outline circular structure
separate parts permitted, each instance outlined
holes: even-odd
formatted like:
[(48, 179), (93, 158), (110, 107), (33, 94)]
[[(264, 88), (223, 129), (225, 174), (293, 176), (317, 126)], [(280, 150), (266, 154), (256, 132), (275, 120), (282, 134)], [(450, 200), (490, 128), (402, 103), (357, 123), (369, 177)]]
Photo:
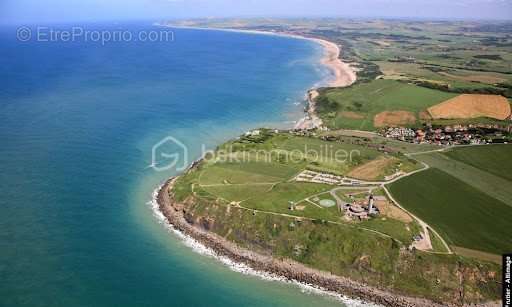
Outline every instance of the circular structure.
[(331, 207), (336, 205), (335, 201), (328, 199), (323, 199), (319, 201), (319, 204), (324, 207)]

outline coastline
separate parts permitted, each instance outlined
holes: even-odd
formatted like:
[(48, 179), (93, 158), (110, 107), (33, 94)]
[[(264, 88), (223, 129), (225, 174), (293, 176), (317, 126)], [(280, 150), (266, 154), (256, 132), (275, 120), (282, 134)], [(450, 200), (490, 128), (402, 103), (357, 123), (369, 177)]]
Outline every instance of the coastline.
[[(310, 268), (300, 263), (286, 259), (276, 259), (271, 256), (260, 254), (239, 246), (213, 233), (206, 230), (186, 219), (186, 205), (174, 201), (170, 192), (178, 177), (172, 177), (159, 187), (155, 196), (154, 210), (178, 233), (185, 238), (189, 238), (201, 245), (201, 250), (208, 250), (208, 254), (212, 255), (218, 258), (226, 258), (230, 264), (235, 264), (239, 266), (245, 266), (259, 275), (271, 276), (278, 280), (293, 282), (315, 289), (321, 293), (336, 296), (344, 301), (349, 300), (356, 302), (360, 300), (383, 306), (404, 307), (409, 306), (430, 307), (451, 305), (441, 305), (426, 299), (416, 298), (404, 296), (356, 282), (346, 278)], [(194, 169), (199, 161), (195, 162), (188, 170), (188, 172)]]
[[(237, 271), (246, 273), (250, 271), (256, 275), (268, 277), (275, 280), (292, 282), (324, 294), (337, 297), (342, 301), (351, 305), (360, 305), (375, 304), (379, 306), (391, 306), (395, 307), (416, 306), (422, 307), (433, 306), (443, 306), (430, 300), (404, 296), (354, 281), (344, 277), (313, 269), (290, 259), (276, 259), (271, 256), (258, 253), (238, 246), (234, 243), (227, 240), (188, 221), (186, 217), (186, 205), (175, 202), (169, 193), (178, 177), (171, 177), (154, 193), (153, 208), (158, 218), (166, 222), (171, 229), (186, 241), (194, 241), (193, 246), (202, 253), (213, 256)], [(340, 49), (336, 44), (322, 39), (302, 36), (288, 33), (247, 30), (191, 27), (183, 26), (161, 25), (176, 28), (183, 28), (218, 31), (239, 32), (253, 34), (282, 36), (308, 40), (320, 44), (324, 49), (324, 54), (320, 62), (333, 72), (334, 78), (326, 83), (331, 87), (348, 87), (356, 81), (356, 73), (350, 66), (339, 59)], [(319, 94), (317, 87), (307, 90), (307, 104), (306, 115), (296, 123), (294, 129), (311, 129), (323, 127), (322, 120), (317, 116), (315, 108), (315, 99)], [(201, 160), (197, 160), (184, 173), (191, 172)]]
[(351, 68), (349, 64), (344, 62), (339, 58), (341, 53), (340, 47), (336, 44), (332, 42), (323, 39), (315, 38), (311, 38), (305, 37), (305, 38), (316, 42), (323, 46), (325, 51), (324, 57), (321, 61), (322, 64), (330, 68), (334, 73), (335, 78), (327, 84), (331, 87), (346, 87), (351, 85), (356, 81), (357, 77), (355, 70)]
[[(343, 62), (340, 58), (341, 50), (338, 45), (330, 41), (324, 39), (299, 35), (294, 33), (265, 31), (257, 30), (232, 29), (224, 28), (214, 28), (187, 26), (173, 25), (155, 23), (155, 25), (180, 29), (189, 29), (232, 32), (251, 34), (279, 36), (312, 41), (322, 46), (324, 50), (324, 54), (320, 61), (320, 63), (329, 69), (332, 73), (334, 78), (325, 82), (327, 87), (346, 87), (352, 85), (357, 79), (356, 71), (347, 63)], [(305, 111), (305, 116), (297, 121), (293, 127), (297, 130), (308, 130), (322, 127), (323, 123), (316, 113), (315, 104), (315, 99), (319, 94), (317, 88), (312, 88), (307, 91), (306, 97), (307, 105)]]
[[(190, 240), (195, 242), (194, 246), (202, 253), (211, 255), (233, 268), (238, 271), (243, 272), (250, 270), (256, 275), (269, 277), (275, 280), (292, 282), (325, 295), (333, 296), (348, 304), (366, 306), (370, 303), (379, 306), (403, 307), (408, 306), (432, 307), (442, 306), (428, 300), (397, 295), (387, 291), (367, 286), (343, 277), (309, 268), (292, 260), (281, 260), (260, 254), (238, 246), (236, 244), (187, 222), (183, 204), (175, 203), (170, 197), (169, 192), (178, 177), (171, 177), (154, 192), (153, 209), (158, 218), (166, 222), (171, 229), (186, 241)], [(194, 27), (158, 24), (156, 25), (179, 28), (218, 31), (237, 32), (262, 35), (272, 35), (309, 40), (321, 45), (324, 49), (324, 54), (320, 63), (332, 71), (334, 79), (326, 81), (326, 85), (332, 87), (348, 87), (356, 81), (356, 73), (350, 66), (339, 59), (340, 49), (335, 43), (318, 38), (307, 37), (289, 33), (250, 30)], [(315, 99), (319, 94), (317, 88), (312, 88), (307, 91), (306, 97), (307, 101), (306, 115), (295, 124), (294, 129), (311, 129), (323, 127), (322, 120), (317, 116), (315, 108)], [(189, 172), (195, 168), (201, 160), (193, 162), (185, 172)], [(247, 269), (239, 269), (241, 265)]]
[[(333, 87), (346, 87), (352, 85), (357, 79), (356, 72), (350, 66), (350, 65), (340, 60), (340, 49), (338, 45), (332, 42), (323, 39), (315, 38), (311, 38), (303, 37), (315, 42), (323, 46), (324, 50), (324, 55), (321, 61), (322, 64), (333, 71), (335, 78), (328, 83), (328, 86)], [(323, 126), (323, 122), (316, 112), (316, 105), (315, 100), (319, 93), (317, 89), (314, 88), (307, 91), (307, 103), (308, 103), (306, 116), (302, 119), (298, 121), (294, 128), (299, 130), (319, 128)]]

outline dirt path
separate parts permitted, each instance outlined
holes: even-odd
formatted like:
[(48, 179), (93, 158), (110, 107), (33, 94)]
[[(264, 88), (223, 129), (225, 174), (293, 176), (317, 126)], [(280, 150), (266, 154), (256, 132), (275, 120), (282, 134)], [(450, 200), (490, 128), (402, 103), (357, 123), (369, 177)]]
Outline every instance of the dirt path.
[[(297, 219), (313, 221), (317, 219), (306, 217), (302, 217), (294, 215), (269, 211), (254, 209), (243, 206), (239, 204), (234, 207), (250, 211), (254, 213), (260, 213), (290, 218)], [(391, 236), (386, 234), (379, 231), (364, 227), (357, 226), (345, 223), (326, 220), (327, 223), (332, 224), (338, 225), (346, 227), (358, 229), (376, 234), (383, 237), (390, 238), (404, 245), (404, 243), (397, 239)]]
[[(425, 222), (400, 205), (393, 197), (389, 191), (384, 185), (383, 188), (387, 195), (393, 203), (401, 209), (403, 210), (413, 217), (420, 225), (423, 229), (425, 241), (426, 240), (428, 241), (420, 246), (426, 246), (432, 248), (432, 245), (430, 237), (428, 230), (430, 229), (441, 241), (442, 243), (445, 247), (448, 252), (444, 253), (447, 254), (453, 254), (453, 252), (442, 236), (439, 235), (435, 229), (434, 229)], [(439, 253), (441, 252), (437, 252), (435, 253)]]
[(227, 183), (213, 184), (209, 184), (203, 185), (205, 184), (199, 184), (200, 187), (209, 187), (228, 186), (237, 186), (256, 185), (274, 185), (282, 182), (256, 182), (254, 183)]
[[(393, 197), (387, 188), (385, 183), (381, 186), (390, 200), (398, 207), (407, 213), (417, 221), (423, 230), (423, 239), (415, 246), (419, 249), (432, 249), (432, 245), (430, 235), (428, 230), (430, 229), (441, 241), (445, 247), (448, 252), (445, 254), (453, 254), (453, 253), (449, 246), (443, 238), (439, 235), (435, 229), (422, 220), (399, 204)], [(388, 184), (392, 183), (404, 178), (412, 175), (426, 170), (430, 168), (430, 166), (424, 162), (418, 161), (424, 165), (424, 168), (408, 173), (402, 176), (396, 178), (392, 180), (387, 183)], [(433, 152), (438, 152), (446, 150), (447, 148), (442, 149), (430, 151)]]
[[(350, 185), (342, 186), (338, 186), (328, 191), (311, 195), (297, 202), (306, 202), (319, 206), (311, 201), (310, 198), (328, 193), (335, 199), (338, 207), (342, 206), (344, 202), (336, 193), (336, 191), (346, 189), (351, 189), (372, 190), (376, 188), (383, 188), (388, 198), (399, 208), (411, 216), (419, 224), (423, 231), (422, 239), (414, 244), (415, 247), (425, 252), (440, 253), (432, 251), (432, 246), (429, 229), (439, 238), (447, 251), (443, 254), (453, 254), (453, 252), (442, 236), (440, 236), (436, 230), (418, 217), (399, 204), (393, 197), (385, 185), (387, 185), (430, 168), (429, 165), (421, 161), (415, 160), (423, 164), (423, 168), (407, 173), (388, 181), (366, 181), (358, 180), (361, 184), (356, 186)], [(269, 211), (254, 209), (242, 206), (241, 201), (236, 204), (238, 208), (251, 211), (255, 214), (260, 213), (280, 216), (289, 218), (298, 219), (315, 220), (314, 218), (302, 217), (294, 215)], [(327, 222), (333, 224), (356, 228), (377, 234), (384, 237), (391, 238), (403, 244), (404, 243), (386, 234), (369, 228), (351, 225), (344, 223), (327, 220)], [(199, 185), (201, 187), (232, 186), (261, 185), (269, 185), (274, 186), (281, 182), (253, 182), (255, 183), (229, 184), (221, 184)], [(452, 147), (442, 147), (444, 148), (416, 153), (404, 154), (410, 158), (415, 155), (446, 151)], [(228, 199), (222, 199), (228, 203), (231, 203)], [(194, 194), (194, 188), (192, 188)]]
[[(357, 298), (376, 303), (380, 305), (394, 307), (407, 307), (414, 306), (429, 307), (441, 305), (429, 300), (404, 296), (387, 290), (384, 287), (380, 288), (374, 287), (323, 271), (316, 270), (289, 259), (277, 259), (269, 255), (263, 255), (241, 247), (226, 239), (190, 223), (185, 219), (184, 210), (184, 204), (178, 203), (169, 195), (169, 189), (171, 191), (176, 178), (167, 181), (158, 193), (157, 200), (159, 209), (173, 228), (185, 235), (191, 237), (199, 243), (211, 249), (218, 256), (224, 256), (235, 262), (244, 264), (257, 271), (265, 272), (310, 285), (347, 296)], [(455, 306), (453, 303), (448, 306)]]

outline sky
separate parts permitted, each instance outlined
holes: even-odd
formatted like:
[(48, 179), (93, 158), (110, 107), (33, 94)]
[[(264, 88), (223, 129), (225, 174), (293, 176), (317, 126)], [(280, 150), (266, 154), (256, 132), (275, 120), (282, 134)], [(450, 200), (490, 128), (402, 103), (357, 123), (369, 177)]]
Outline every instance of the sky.
[(501, 19), (512, 20), (512, 0), (0, 0), (0, 23), (5, 24), (47, 23), (58, 22), (116, 20), (153, 20), (204, 17), (317, 17), (321, 16), (330, 17), (398, 17), (452, 19)]

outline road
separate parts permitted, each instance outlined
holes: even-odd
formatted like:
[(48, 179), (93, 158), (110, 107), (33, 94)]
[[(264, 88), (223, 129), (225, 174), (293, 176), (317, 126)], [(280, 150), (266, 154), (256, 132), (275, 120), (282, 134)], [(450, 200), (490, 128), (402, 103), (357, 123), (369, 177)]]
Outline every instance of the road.
[[(345, 203), (336, 193), (336, 191), (347, 189), (352, 189), (371, 190), (379, 187), (383, 189), (388, 197), (395, 205), (408, 214), (418, 223), (423, 230), (423, 237), (425, 241), (422, 243), (424, 251), (429, 252), (428, 249), (432, 249), (432, 245), (429, 230), (437, 236), (448, 252), (433, 252), (431, 253), (453, 254), (453, 252), (441, 235), (432, 227), (427, 223), (406, 209), (397, 201), (393, 197), (386, 186), (404, 178), (429, 169), (429, 165), (421, 161), (415, 160), (422, 164), (423, 168), (407, 173), (388, 181), (364, 181), (358, 180), (359, 185), (348, 185), (338, 186), (330, 190), (329, 193), (336, 201), (338, 208), (342, 207)], [(235, 206), (241, 209), (252, 211), (255, 214), (260, 213), (280, 216), (284, 217), (298, 219), (314, 220), (313, 218), (301, 217), (294, 215), (260, 210), (244, 207), (238, 202)], [(403, 243), (384, 233), (371, 229), (339, 222), (331, 221), (327, 221), (328, 223), (360, 229), (377, 234), (384, 237), (391, 238), (403, 244)], [(274, 186), (281, 182), (259, 182), (261, 183), (225, 184), (218, 184), (200, 185), (201, 187), (235, 185), (269, 185)], [(413, 156), (418, 155), (446, 151), (453, 147), (444, 147), (439, 149), (405, 154), (408, 157), (414, 159)], [(322, 192), (315, 195), (312, 195), (298, 202), (306, 201), (310, 202), (310, 198), (326, 193)], [(194, 187), (191, 188), (194, 192)], [(295, 175), (292, 180), (296, 177)]]

